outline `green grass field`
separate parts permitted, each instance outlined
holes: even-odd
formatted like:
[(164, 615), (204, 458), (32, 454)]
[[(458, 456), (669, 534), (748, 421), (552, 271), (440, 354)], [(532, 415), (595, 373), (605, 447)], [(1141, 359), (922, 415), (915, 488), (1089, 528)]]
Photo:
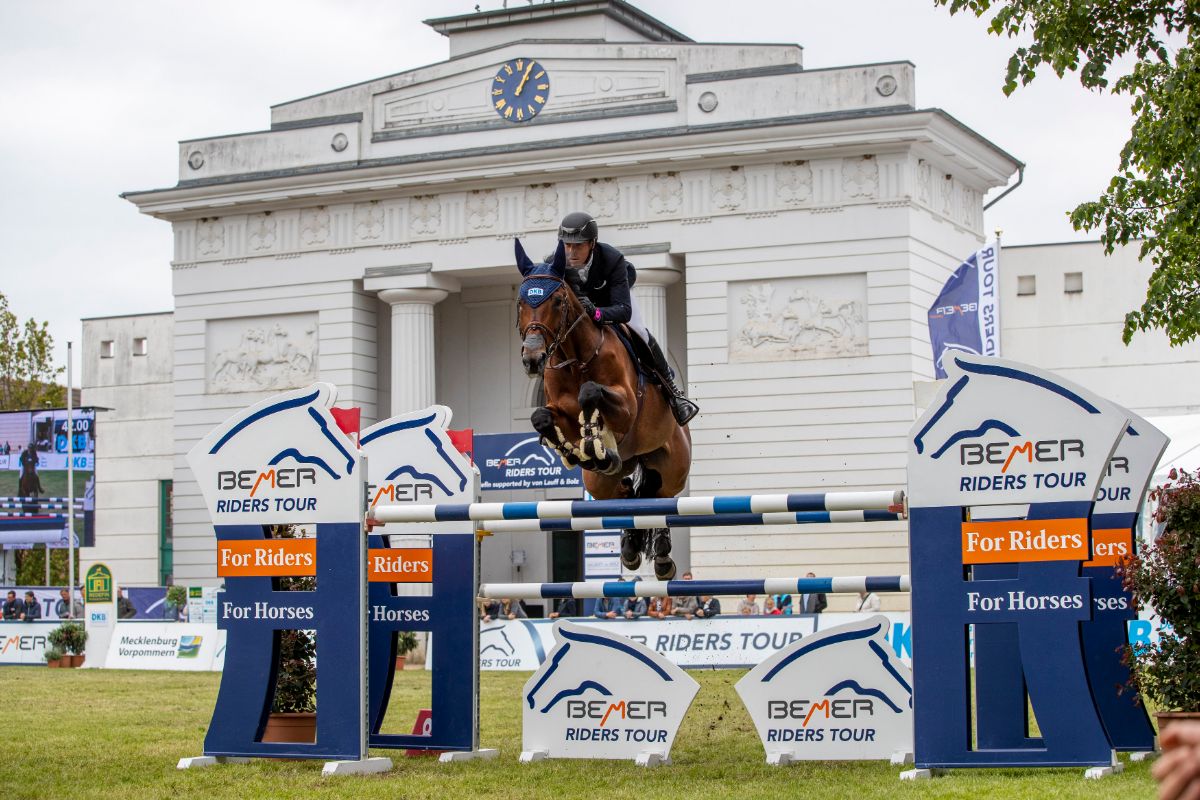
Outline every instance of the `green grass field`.
[[(501, 750), (496, 761), (449, 765), (388, 751), (396, 768), (382, 776), (322, 778), (320, 762), (257, 762), (185, 771), (175, 769), (179, 757), (200, 755), (219, 680), (216, 674), (79, 670), (0, 667), (0, 691), (6, 700), (0, 722), (7, 746), (0, 758), (0, 798), (237, 798), (482, 798), (493, 800), (604, 796), (672, 800), (714, 800), (726, 798), (975, 798), (1152, 798), (1156, 792), (1146, 763), (1128, 765), (1123, 774), (1098, 781), (1084, 781), (1081, 769), (957, 771), (931, 781), (912, 784), (897, 781), (898, 769), (882, 763), (815, 763), (781, 768), (767, 767), (754, 728), (732, 687), (743, 671), (693, 671), (702, 688), (676, 739), (671, 766), (646, 771), (629, 763), (564, 761), (522, 766), (516, 761), (520, 750), (520, 691), (528, 673), (483, 673), (481, 698), (482, 744)], [(411, 724), (410, 711), (427, 692), (428, 675), (411, 669), (398, 682), (393, 704), (402, 708), (387, 729), (401, 731)]]

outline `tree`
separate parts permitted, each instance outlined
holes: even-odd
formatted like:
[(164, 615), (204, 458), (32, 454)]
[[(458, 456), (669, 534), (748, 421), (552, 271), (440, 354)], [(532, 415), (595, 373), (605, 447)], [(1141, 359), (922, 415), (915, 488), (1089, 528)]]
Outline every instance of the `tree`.
[(65, 388), (52, 382), (64, 371), (63, 367), (54, 368), (51, 363), (53, 341), (46, 322), (38, 323), (32, 318), (21, 324), (16, 315), (10, 311), (7, 297), (0, 291), (0, 410), (39, 408), (46, 404), (61, 405), (65, 402)]
[[(1107, 255), (1118, 245), (1141, 239), (1139, 259), (1150, 259), (1154, 267), (1143, 306), (1126, 314), (1123, 337), (1127, 345), (1138, 330), (1163, 329), (1173, 346), (1187, 342), (1200, 335), (1200, 54), (1196, 51), (1200, 6), (1192, 0), (934, 0), (954, 13), (968, 10), (981, 18), (994, 10), (988, 31), (1001, 37), (1032, 37), (1031, 45), (1018, 47), (1009, 61), (1004, 89), (1006, 95), (1031, 82), (1044, 64), (1061, 77), (1067, 72), (1077, 72), (1084, 88), (1129, 95), (1134, 120), (1130, 135), (1121, 152), (1120, 166), (1102, 196), (1077, 206), (1069, 215), (1077, 231), (1098, 229)], [(1134, 55), (1134, 67), (1124, 74), (1110, 76), (1117, 58)], [(1166, 44), (1181, 39), (1183, 43), (1172, 51)]]

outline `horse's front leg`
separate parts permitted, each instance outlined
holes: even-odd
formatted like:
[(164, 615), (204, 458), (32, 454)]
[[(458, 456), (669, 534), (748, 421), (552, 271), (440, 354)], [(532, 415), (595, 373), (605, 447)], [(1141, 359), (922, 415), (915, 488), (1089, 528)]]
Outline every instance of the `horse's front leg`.
[(585, 459), (579, 449), (570, 439), (571, 422), (561, 411), (546, 407), (539, 407), (531, 414), (531, 421), (535, 431), (539, 433), (543, 442), (557, 451), (566, 468), (573, 468)]
[(629, 430), (629, 415), (624, 398), (620, 392), (590, 380), (581, 387), (578, 398), (581, 410), (580, 421), (582, 436), (579, 447), (585, 457), (593, 461), (592, 467), (609, 476), (620, 472), (622, 465), (613, 428), (625, 431)]

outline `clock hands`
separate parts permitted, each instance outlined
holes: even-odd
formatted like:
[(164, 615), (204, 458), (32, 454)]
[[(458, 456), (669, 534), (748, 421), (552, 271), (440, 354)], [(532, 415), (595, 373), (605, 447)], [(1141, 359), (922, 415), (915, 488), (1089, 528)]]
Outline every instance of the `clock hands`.
[(531, 62), (526, 69), (522, 78), (515, 91), (515, 96), (520, 96), (525, 85), (528, 80), (535, 62)]

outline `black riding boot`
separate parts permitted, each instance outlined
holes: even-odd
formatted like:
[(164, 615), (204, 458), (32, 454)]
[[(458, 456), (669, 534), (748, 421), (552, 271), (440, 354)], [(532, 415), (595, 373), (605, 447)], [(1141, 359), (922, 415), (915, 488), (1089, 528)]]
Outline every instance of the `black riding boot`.
[(674, 373), (669, 366), (663, 353), (656, 340), (651, 336), (648, 344), (648, 348), (653, 358), (653, 367), (658, 374), (663, 384), (663, 388), (674, 417), (680, 426), (686, 425), (699, 411), (699, 407), (687, 398), (681, 389), (676, 386), (674, 379)]

